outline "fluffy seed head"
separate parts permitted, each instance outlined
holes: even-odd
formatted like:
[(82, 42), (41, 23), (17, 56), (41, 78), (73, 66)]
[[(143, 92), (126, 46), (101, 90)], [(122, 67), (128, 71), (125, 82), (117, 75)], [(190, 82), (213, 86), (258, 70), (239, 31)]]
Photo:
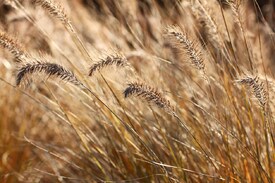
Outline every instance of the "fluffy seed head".
[(219, 34), (219, 31), (217, 25), (206, 9), (199, 0), (194, 0), (191, 7), (192, 12), (195, 17), (201, 24), (205, 30), (207, 35), (208, 40), (209, 40), (214, 47), (218, 50), (221, 50), (219, 49), (223, 48), (223, 43), (221, 38)]

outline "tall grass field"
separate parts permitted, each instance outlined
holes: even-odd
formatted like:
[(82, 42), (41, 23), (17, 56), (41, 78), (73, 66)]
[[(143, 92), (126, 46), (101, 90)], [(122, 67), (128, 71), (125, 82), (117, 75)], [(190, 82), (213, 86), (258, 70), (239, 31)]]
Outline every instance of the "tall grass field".
[(67, 183), (144, 183), (271, 183), (275, 182), (275, 2), (271, 0), (0, 0), (0, 183), (49, 183), (54, 182)]

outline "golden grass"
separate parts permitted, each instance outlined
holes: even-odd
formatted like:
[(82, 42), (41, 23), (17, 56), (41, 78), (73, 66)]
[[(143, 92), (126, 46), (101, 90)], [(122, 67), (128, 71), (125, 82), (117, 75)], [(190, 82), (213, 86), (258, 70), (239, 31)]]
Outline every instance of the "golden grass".
[(0, 182), (262, 182), (271, 183), (275, 181), (274, 122), (275, 97), (274, 76), (274, 34), (272, 20), (263, 18), (273, 11), (261, 11), (258, 1), (174, 0), (105, 0), (76, 0), (72, 1), (58, 0), (36, 0), (32, 1), (14, 0), (5, 0), (0, 3), (0, 172)]

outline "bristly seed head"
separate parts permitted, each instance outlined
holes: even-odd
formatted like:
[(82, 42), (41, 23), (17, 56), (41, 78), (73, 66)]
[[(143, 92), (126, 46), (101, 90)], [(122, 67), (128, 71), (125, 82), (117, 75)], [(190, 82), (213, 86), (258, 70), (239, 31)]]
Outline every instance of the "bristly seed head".
[(41, 73), (45, 74), (49, 76), (54, 76), (61, 79), (61, 80), (69, 82), (77, 86), (83, 86), (83, 85), (76, 77), (73, 73), (72, 71), (67, 70), (63, 67), (60, 65), (53, 63), (43, 62), (39, 61), (35, 61), (35, 62), (25, 64), (19, 68), (16, 80), (16, 85), (19, 86), (23, 79), (24, 80), (26, 75), (29, 74), (29, 75), (37, 73)]
[(65, 26), (67, 28), (72, 32), (74, 32), (71, 22), (64, 11), (64, 9), (59, 5), (54, 2), (55, 1), (49, 0), (32, 0), (33, 4), (40, 5), (43, 9), (47, 10), (50, 14), (60, 20)]
[(17, 62), (21, 62), (23, 59), (28, 57), (28, 55), (23, 49), (21, 45), (20, 45), (12, 38), (5, 33), (1, 31), (0, 32), (0, 45), (4, 48), (10, 51), (14, 56)]
[(100, 60), (100, 61), (96, 63), (91, 66), (89, 72), (89, 76), (92, 76), (95, 72), (100, 70), (108, 66), (114, 65), (118, 67), (122, 67), (127, 65), (127, 60), (123, 55), (115, 54), (114, 55), (110, 55), (105, 58), (101, 59)]
[(260, 81), (259, 82), (259, 77), (255, 76), (257, 77), (252, 78), (254, 77), (247, 77), (236, 81), (239, 83), (244, 84), (248, 86), (252, 89), (255, 96), (258, 100), (262, 108), (263, 107), (264, 107), (267, 101), (266, 93), (267, 95), (267, 93), (265, 89), (264, 88), (264, 83)]
[(134, 82), (127, 85), (129, 86), (124, 90), (124, 97), (126, 98), (132, 96), (137, 96), (144, 99), (148, 102), (150, 103), (154, 103), (158, 107), (163, 109), (169, 113), (173, 113), (174, 111), (173, 107), (171, 106), (170, 101), (166, 99), (155, 89), (154, 88), (142, 83)]
[(190, 59), (192, 64), (199, 70), (204, 70), (205, 66), (203, 59), (201, 57), (201, 53), (196, 47), (193, 41), (192, 41), (188, 38), (187, 34), (182, 33), (179, 27), (171, 26), (166, 29), (166, 33), (168, 40), (169, 41), (173, 44), (171, 45), (176, 47), (174, 48), (182, 48), (186, 54)]

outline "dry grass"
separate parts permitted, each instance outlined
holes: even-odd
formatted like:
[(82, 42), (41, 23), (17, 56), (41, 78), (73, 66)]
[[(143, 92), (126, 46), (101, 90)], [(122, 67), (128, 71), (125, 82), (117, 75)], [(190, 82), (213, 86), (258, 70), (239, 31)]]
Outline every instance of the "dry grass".
[(270, 5), (263, 6), (264, 1), (168, 0), (76, 0), (72, 1), (58, 0), (36, 0), (32, 1), (14, 0), (0, 1), (0, 168), (0, 182), (249, 182), (258, 182), (271, 183), (275, 181), (274, 122), (275, 103), (274, 58), (274, 22), (269, 16), (274, 14)]

